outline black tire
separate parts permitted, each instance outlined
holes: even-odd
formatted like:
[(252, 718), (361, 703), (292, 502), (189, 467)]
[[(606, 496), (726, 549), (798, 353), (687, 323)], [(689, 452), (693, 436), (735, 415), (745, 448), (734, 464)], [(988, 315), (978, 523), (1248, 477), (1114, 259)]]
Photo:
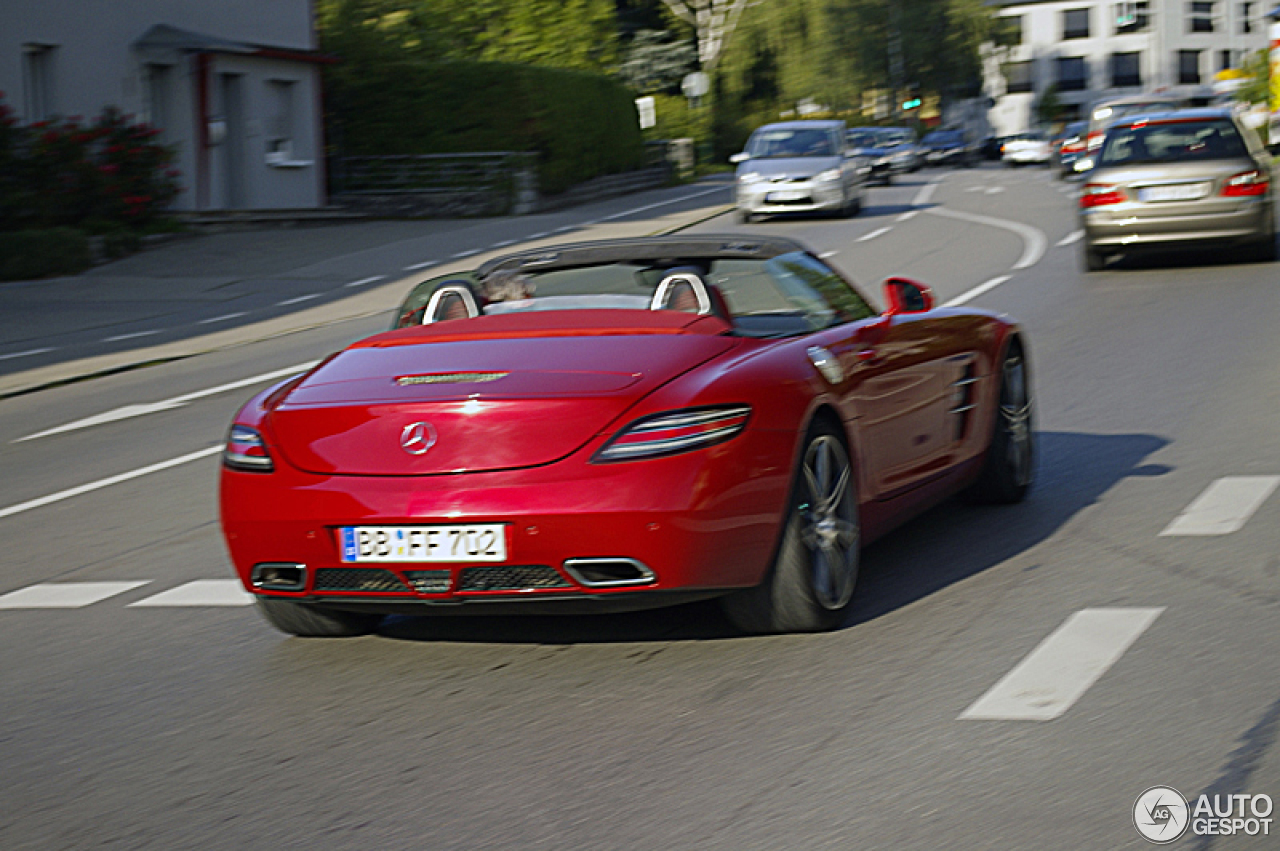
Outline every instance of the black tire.
[(1022, 347), (1015, 341), (1006, 353), (1001, 363), (993, 433), (986, 452), (982, 472), (967, 494), (971, 501), (998, 504), (1010, 504), (1022, 501), (1033, 483), (1035, 460), (1034, 411), (1029, 370)]
[(752, 220), (752, 215), (749, 211), (738, 208), (735, 211), (735, 220), (740, 224), (749, 224)]
[(1106, 265), (1106, 256), (1101, 252), (1086, 243), (1082, 249), (1082, 263), (1083, 267), (1086, 272), (1094, 272), (1103, 270)]
[(1274, 237), (1273, 238), (1260, 242), (1255, 249), (1253, 255), (1254, 262), (1274, 262), (1277, 258), (1277, 251)]
[(857, 496), (853, 466), (839, 431), (828, 423), (817, 423), (809, 430), (793, 479), (788, 512), (773, 563), (759, 586), (737, 592), (722, 599), (723, 609), (734, 626), (752, 633), (814, 632), (834, 629), (842, 623), (851, 601), (858, 574), (860, 542)]
[(289, 599), (257, 596), (255, 603), (261, 615), (274, 627), (285, 633), (301, 637), (350, 637), (368, 634), (376, 628), (382, 619), (381, 615), (352, 612), (318, 607)]

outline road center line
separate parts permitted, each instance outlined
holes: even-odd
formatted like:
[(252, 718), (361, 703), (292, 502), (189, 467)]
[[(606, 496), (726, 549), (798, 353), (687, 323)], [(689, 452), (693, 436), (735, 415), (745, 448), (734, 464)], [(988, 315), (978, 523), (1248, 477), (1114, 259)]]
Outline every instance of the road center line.
[(235, 312), (233, 313), (227, 314), (202, 320), (197, 323), (201, 325), (217, 323), (234, 319), (245, 316), (246, 312)]
[(54, 351), (55, 349), (51, 347), (44, 347), (42, 348), (32, 349), (19, 352), (11, 353), (0, 355), (0, 360), (4, 360), (32, 356)]
[(1049, 721), (1061, 716), (1111, 667), (1165, 609), (1161, 608), (1098, 608), (1081, 610), (1073, 614), (995, 685), (959, 716), (958, 720), (998, 720)]
[(439, 261), (437, 260), (429, 260), (403, 267), (403, 271), (416, 271), (438, 265)]
[(359, 287), (381, 280), (387, 276), (384, 275), (377, 275), (350, 282), (343, 285), (346, 288), (354, 288)]
[(945, 307), (952, 307), (961, 305), (972, 299), (989, 291), (1009, 280), (1011, 276), (1004, 275), (993, 278), (954, 298), (943, 305)]
[(319, 298), (322, 296), (318, 293), (312, 293), (299, 296), (279, 302), (278, 301), (277, 306), (287, 306), (304, 302)]
[(150, 330), (138, 332), (130, 333), (104, 338), (102, 342), (115, 342), (155, 335), (160, 333), (160, 330)]
[(1016, 271), (1036, 264), (1044, 255), (1047, 245), (1047, 236), (1038, 229), (1021, 223), (970, 213), (951, 210), (944, 207), (925, 208), (927, 213), (1011, 231), (1020, 236), (1024, 243), (1024, 252), (1013, 267)]
[(857, 242), (861, 242), (868, 241), (889, 232), (891, 228), (886, 226), (868, 233), (856, 239)]
[(172, 409), (198, 399), (301, 373), (316, 365), (316, 360), (281, 369), (152, 403), (129, 405), (30, 435), (11, 441), (16, 443), (130, 418)]
[(1161, 532), (1159, 536), (1212, 536), (1229, 534), (1239, 530), (1275, 490), (1280, 483), (1280, 476), (1233, 476), (1217, 479)]
[(1057, 248), (1072, 244), (1084, 237), (1084, 231), (1078, 229), (1064, 237), (1056, 243)]
[(919, 210), (912, 210), (902, 214), (895, 220), (898, 222), (904, 222), (909, 220), (915, 217), (919, 214)]
[(0, 509), (0, 518), (8, 517), (127, 481), (215, 455), (221, 452), (223, 447), (219, 445), (201, 450), (114, 476)]
[(603, 217), (598, 220), (599, 222), (610, 221), (648, 211), (660, 207), (728, 190), (730, 186), (726, 184), (714, 188), (668, 200), (662, 201)]

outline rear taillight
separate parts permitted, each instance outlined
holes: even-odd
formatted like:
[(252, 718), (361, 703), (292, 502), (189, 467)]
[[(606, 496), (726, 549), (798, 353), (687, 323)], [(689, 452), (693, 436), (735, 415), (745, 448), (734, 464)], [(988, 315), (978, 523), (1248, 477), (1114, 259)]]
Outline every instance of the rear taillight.
[(1222, 196), (1233, 197), (1259, 196), (1265, 194), (1269, 187), (1269, 178), (1258, 169), (1237, 174), (1226, 180), (1221, 191)]
[(595, 455), (593, 462), (609, 462), (645, 459), (675, 454), (702, 448), (729, 440), (742, 432), (750, 416), (750, 408), (745, 405), (681, 410), (640, 419), (631, 423), (623, 429)]
[(1089, 208), (1122, 203), (1128, 200), (1126, 194), (1116, 186), (1105, 184), (1095, 184), (1091, 183), (1084, 186), (1080, 199), (1080, 207)]
[(261, 435), (253, 429), (240, 425), (232, 425), (223, 454), (223, 462), (226, 467), (236, 470), (254, 472), (272, 472), (274, 466)]
[(1088, 134), (1087, 141), (1087, 146), (1089, 150), (1094, 150), (1102, 146), (1104, 138), (1104, 133), (1101, 131), (1093, 131)]
[(1061, 150), (1065, 153), (1076, 153), (1083, 152), (1085, 148), (1083, 141), (1077, 139), (1072, 141), (1063, 143)]

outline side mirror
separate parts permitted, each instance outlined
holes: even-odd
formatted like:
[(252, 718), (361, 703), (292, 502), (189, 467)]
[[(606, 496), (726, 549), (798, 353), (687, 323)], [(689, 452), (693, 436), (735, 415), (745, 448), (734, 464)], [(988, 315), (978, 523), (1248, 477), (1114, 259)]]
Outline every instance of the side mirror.
[(745, 151), (731, 155), (729, 158), (729, 163), (738, 164), (745, 162), (751, 158)]
[(906, 278), (894, 277), (886, 280), (884, 284), (885, 295), (888, 306), (885, 315), (891, 316), (896, 315), (922, 313), (933, 309), (935, 303), (931, 289), (923, 284)]

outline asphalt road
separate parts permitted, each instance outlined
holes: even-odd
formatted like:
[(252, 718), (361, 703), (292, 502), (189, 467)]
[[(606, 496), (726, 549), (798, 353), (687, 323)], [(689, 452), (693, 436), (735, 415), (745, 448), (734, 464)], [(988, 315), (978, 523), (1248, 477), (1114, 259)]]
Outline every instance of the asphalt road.
[[(1280, 794), (1278, 650), (1280, 598), (1280, 369), (1280, 275), (1275, 264), (1242, 264), (1212, 253), (1124, 263), (1098, 274), (1080, 273), (1073, 190), (1044, 171), (988, 168), (922, 172), (870, 190), (870, 206), (853, 220), (799, 218), (739, 226), (723, 215), (694, 229), (794, 235), (828, 256), (878, 301), (880, 278), (903, 274), (933, 285), (939, 299), (1015, 314), (1028, 330), (1038, 410), (1039, 480), (1027, 503), (1003, 509), (945, 503), (867, 550), (855, 609), (842, 629), (823, 635), (747, 637), (735, 633), (712, 604), (602, 618), (392, 619), (374, 637), (302, 641), (274, 633), (227, 587), (230, 570), (215, 523), (216, 457), (151, 468), (219, 445), (232, 412), (259, 385), (204, 391), (301, 364), (385, 325), (385, 316), (366, 317), (0, 401), (0, 710), (0, 848), (9, 849), (1114, 849), (1147, 847), (1131, 821), (1135, 798), (1157, 784), (1186, 795)], [(1275, 837), (1186, 836), (1173, 847), (1231, 850), (1276, 847)], [(145, 406), (126, 419), (93, 419), (126, 406)]]

